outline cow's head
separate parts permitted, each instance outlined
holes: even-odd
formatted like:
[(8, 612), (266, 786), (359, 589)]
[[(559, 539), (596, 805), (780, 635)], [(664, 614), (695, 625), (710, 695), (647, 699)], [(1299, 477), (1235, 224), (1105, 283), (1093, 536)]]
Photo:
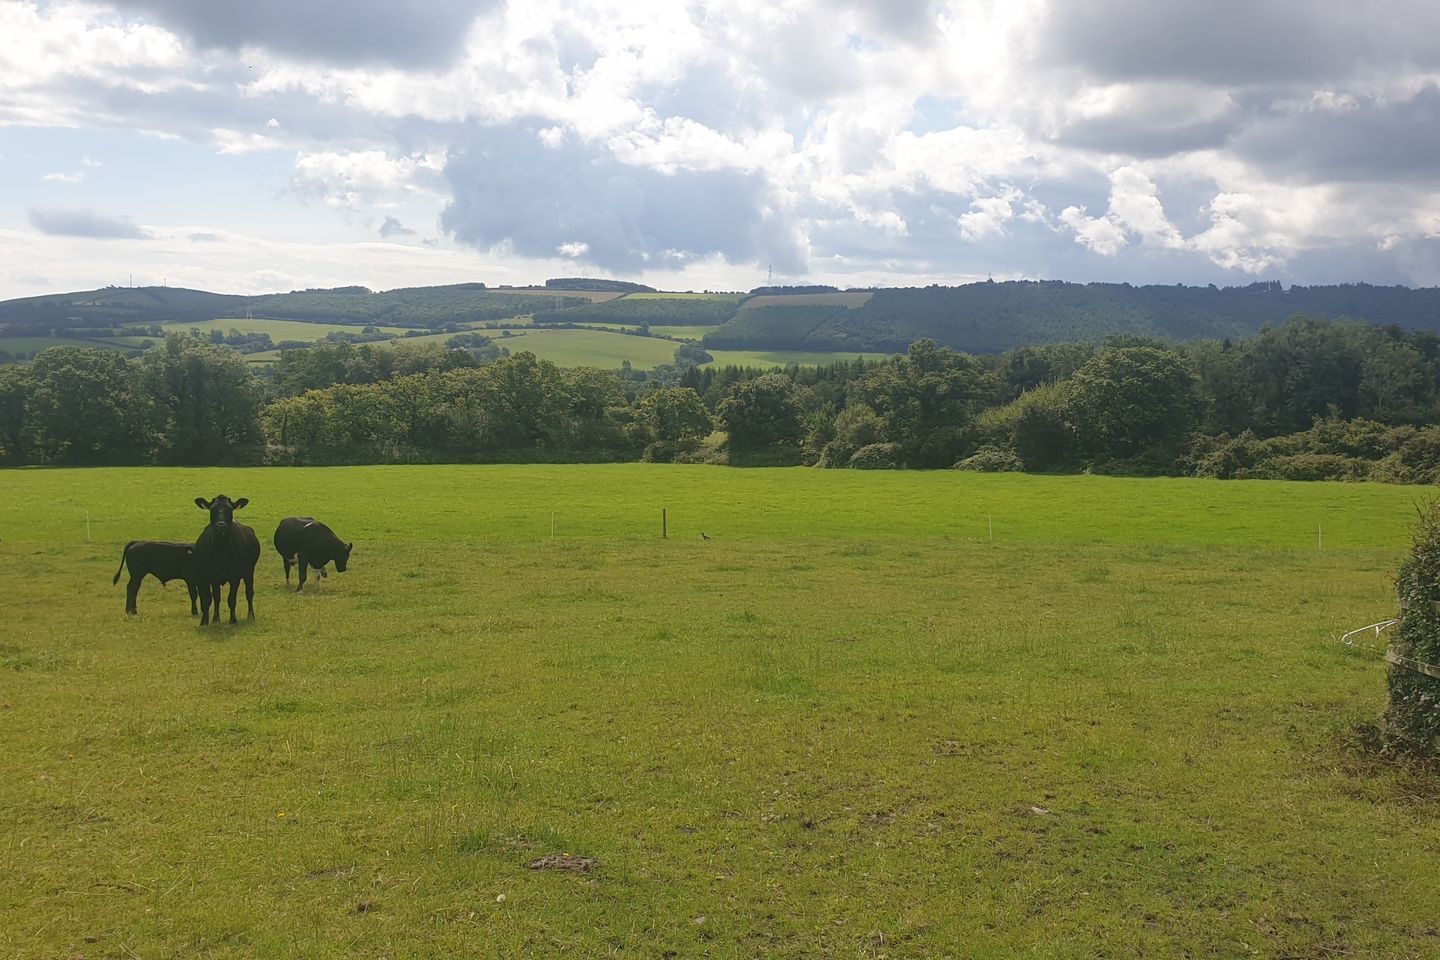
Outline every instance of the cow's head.
[(337, 572), (345, 573), (350, 554), (353, 549), (353, 542), (345, 545), (344, 551), (335, 557), (334, 561)]
[(247, 497), (232, 501), (222, 494), (208, 501), (203, 498), (196, 498), (195, 502), (198, 507), (209, 511), (210, 517), (210, 525), (216, 529), (219, 534), (223, 535), (228, 532), (230, 525), (233, 521), (233, 514), (235, 510), (241, 509), (249, 503)]

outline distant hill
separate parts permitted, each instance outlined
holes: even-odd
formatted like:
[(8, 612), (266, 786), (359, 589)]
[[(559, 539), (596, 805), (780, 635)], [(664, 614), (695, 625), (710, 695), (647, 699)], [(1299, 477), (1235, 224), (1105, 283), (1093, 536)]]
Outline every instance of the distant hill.
[(997, 353), (1026, 344), (1099, 339), (1119, 333), (1178, 339), (1241, 337), (1300, 313), (1320, 318), (1348, 318), (1440, 333), (1440, 288), (1385, 287), (1357, 284), (1283, 288), (1274, 282), (1231, 288), (1021, 281), (842, 292), (820, 287), (763, 287), (746, 297), (664, 297), (639, 284), (563, 277), (542, 288), (495, 289), (472, 283), (373, 292), (359, 286), (300, 291), (247, 298), (178, 288), (113, 288), (0, 302), (0, 333), (5, 337), (81, 336), (135, 326), (253, 316), (297, 321), (430, 329), (533, 315), (537, 322), (708, 325), (704, 346), (724, 350), (832, 352), (897, 352), (923, 337), (972, 353)]
[(6, 336), (47, 336), (76, 329), (95, 329), (174, 322), (197, 322), (233, 314), (237, 309), (242, 316), (247, 298), (174, 287), (148, 287), (128, 288), (109, 287), (91, 291), (24, 298), (0, 302), (0, 325), (4, 325)]
[(382, 292), (357, 291), (351, 288), (290, 293), (253, 298), (246, 304), (254, 315), (278, 319), (335, 323), (368, 324), (429, 329), (442, 327), (450, 323), (470, 323), (505, 319), (543, 309), (556, 309), (567, 304), (584, 303), (573, 298), (494, 291), (472, 284), (406, 288)]
[(1363, 284), (1282, 288), (1278, 283), (1258, 283), (1243, 287), (1132, 286), (1127, 284), (1078, 284), (1055, 281), (1016, 281), (999, 283), (985, 282), (954, 287), (879, 289), (859, 306), (855, 300), (827, 305), (817, 304), (818, 296), (769, 296), (752, 300), (734, 318), (704, 337), (704, 346), (719, 349), (775, 349), (829, 351), (900, 351), (920, 337), (973, 353), (997, 353), (1023, 345), (1062, 341), (1096, 340), (1119, 333), (1178, 339), (1241, 337), (1300, 313), (1321, 318), (1350, 318), (1411, 329), (1440, 332), (1440, 288), (1377, 287)]
[(545, 281), (545, 287), (551, 289), (608, 292), (656, 292), (655, 288), (634, 282), (594, 278), (553, 278)]

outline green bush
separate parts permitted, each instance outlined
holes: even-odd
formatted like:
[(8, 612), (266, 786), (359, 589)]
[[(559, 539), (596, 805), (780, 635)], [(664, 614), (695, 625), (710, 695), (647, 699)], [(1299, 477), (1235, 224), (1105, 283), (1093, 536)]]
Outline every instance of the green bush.
[(849, 466), (854, 469), (894, 469), (899, 466), (901, 447), (898, 443), (871, 443), (856, 451), (849, 460)]
[(993, 447), (987, 447), (956, 463), (952, 469), (982, 472), (1024, 472), (1025, 466), (1020, 457), (1012, 451)]
[[(1440, 614), (1435, 605), (1440, 599), (1440, 502), (1432, 502), (1422, 513), (1417, 524), (1412, 555), (1402, 563), (1397, 578), (1396, 587), (1401, 606), (1400, 622), (1392, 637), (1389, 650), (1408, 661), (1429, 664), (1440, 662)], [(1393, 752), (1428, 758), (1434, 757), (1440, 744), (1440, 681), (1402, 664), (1391, 664), (1388, 675), (1388, 704), (1383, 721), (1384, 745)]]
[(1310, 481), (1334, 480), (1353, 481), (1369, 479), (1372, 463), (1362, 459), (1335, 454), (1304, 453), (1292, 455), (1271, 457), (1254, 468), (1238, 472), (1235, 477), (1245, 479), (1268, 479)]

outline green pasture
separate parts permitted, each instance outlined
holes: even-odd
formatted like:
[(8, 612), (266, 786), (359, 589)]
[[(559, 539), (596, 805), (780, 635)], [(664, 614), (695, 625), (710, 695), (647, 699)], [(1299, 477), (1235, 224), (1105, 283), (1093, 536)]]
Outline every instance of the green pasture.
[(714, 325), (652, 325), (650, 329), (652, 333), (684, 339), (697, 341), (701, 340), (706, 332), (716, 329)]
[[(1440, 947), (1427, 904), (1440, 881), (1440, 792), (1432, 776), (1371, 762), (1347, 747), (1350, 730), (1382, 709), (1385, 675), (1378, 655), (1338, 645), (1338, 632), (1388, 616), (1415, 506), (1434, 491), (1389, 486), (630, 465), (586, 466), (34, 470), (0, 472), (0, 706), (6, 749), (0, 752), (0, 956), (13, 957), (1256, 957), (1431, 957)], [(138, 617), (123, 616), (124, 588), (109, 582), (128, 538), (193, 538), (205, 520), (191, 500), (221, 492), (252, 500), (240, 515), (261, 537), (254, 623), (199, 629), (179, 584), (141, 590)], [(350, 569), (304, 595), (288, 594), (269, 537), (280, 517), (313, 513), (356, 544)], [(529, 869), (543, 857), (593, 860), (586, 871)]]
[[(220, 318), (196, 323), (179, 323), (163, 325), (164, 330), (183, 333), (196, 329), (207, 333), (217, 329), (224, 333), (234, 330), (246, 333), (264, 333), (270, 335), (275, 342), (290, 340), (312, 341), (321, 339), (331, 332), (359, 333), (365, 324), (352, 324), (309, 322), (263, 318)], [(378, 326), (379, 331), (401, 335), (406, 332), (407, 328), (386, 326)]]
[(78, 338), (22, 336), (18, 337), (0, 337), (0, 351), (8, 352), (13, 354), (32, 353), (54, 346), (73, 346), (90, 348), (101, 347), (120, 349), (130, 347), (129, 338)]
[(607, 369), (619, 368), (626, 359), (636, 368), (647, 369), (658, 364), (673, 362), (677, 344), (663, 340), (585, 329), (531, 329), (516, 331), (508, 339), (481, 330), (497, 344), (509, 348), (511, 352), (530, 351), (540, 358), (564, 366), (592, 366)]

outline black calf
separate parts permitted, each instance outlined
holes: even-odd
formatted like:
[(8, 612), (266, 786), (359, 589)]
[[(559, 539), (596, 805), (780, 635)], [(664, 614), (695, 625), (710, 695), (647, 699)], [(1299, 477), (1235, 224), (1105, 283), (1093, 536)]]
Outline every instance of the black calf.
[(120, 566), (112, 580), (112, 585), (117, 583), (128, 563), (130, 577), (127, 586), (126, 613), (139, 614), (136, 605), (138, 592), (145, 576), (153, 576), (163, 584), (178, 579), (185, 581), (190, 599), (192, 617), (198, 613), (196, 602), (200, 582), (198, 565), (193, 544), (142, 540), (128, 542), (123, 550)]

